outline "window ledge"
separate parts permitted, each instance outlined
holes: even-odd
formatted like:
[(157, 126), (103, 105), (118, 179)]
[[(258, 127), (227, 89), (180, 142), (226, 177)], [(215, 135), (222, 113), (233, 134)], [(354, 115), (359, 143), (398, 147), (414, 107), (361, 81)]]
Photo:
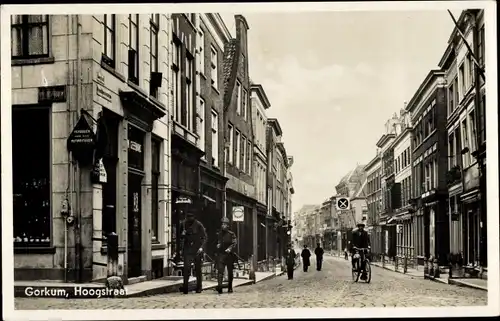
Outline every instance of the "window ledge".
[(123, 82), (127, 82), (125, 77), (121, 74), (115, 69), (104, 62), (102, 60), (100, 64), (103, 69), (109, 72), (119, 79)]
[(136, 84), (130, 80), (128, 80), (127, 83), (128, 85), (140, 94), (145, 98), (148, 98), (149, 96), (145, 91)]
[(214, 91), (218, 94), (220, 95), (220, 91), (214, 86), (213, 85), (211, 86)]
[(168, 248), (166, 244), (154, 243), (153, 243), (151, 247), (152, 250), (160, 250)]
[[(108, 249), (107, 246), (102, 246), (100, 250), (101, 254), (106, 255), (108, 253)], [(118, 249), (118, 253), (124, 253), (126, 252), (126, 248), (123, 246), (119, 246)]]
[(11, 60), (11, 65), (14, 66), (30, 65), (43, 64), (51, 64), (55, 62), (55, 58), (53, 57), (40, 57), (38, 58), (16, 58)]
[(56, 248), (52, 246), (40, 247), (18, 247), (14, 246), (14, 254), (55, 254), (56, 250)]

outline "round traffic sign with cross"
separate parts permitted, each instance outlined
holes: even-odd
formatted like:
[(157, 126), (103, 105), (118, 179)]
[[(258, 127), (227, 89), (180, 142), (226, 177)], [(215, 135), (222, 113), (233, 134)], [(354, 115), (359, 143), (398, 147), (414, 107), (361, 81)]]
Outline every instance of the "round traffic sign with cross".
[(344, 197), (337, 199), (337, 206), (339, 210), (345, 210), (349, 209), (349, 199)]

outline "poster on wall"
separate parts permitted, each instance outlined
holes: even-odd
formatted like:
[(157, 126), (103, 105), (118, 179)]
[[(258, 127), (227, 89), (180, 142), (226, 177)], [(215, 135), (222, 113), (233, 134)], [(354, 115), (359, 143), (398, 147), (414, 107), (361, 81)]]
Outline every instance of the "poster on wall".
[(429, 232), (430, 246), (430, 254), (433, 255), (434, 255), (435, 251), (435, 214), (434, 209), (431, 209), (430, 212)]

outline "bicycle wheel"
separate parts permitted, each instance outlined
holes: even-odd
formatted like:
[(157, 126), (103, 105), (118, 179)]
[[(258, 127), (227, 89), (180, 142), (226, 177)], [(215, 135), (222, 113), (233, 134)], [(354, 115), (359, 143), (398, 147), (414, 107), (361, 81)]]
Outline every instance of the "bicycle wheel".
[(367, 259), (365, 265), (366, 279), (366, 283), (370, 283), (371, 279), (371, 267), (369, 259), (368, 261)]
[(358, 282), (360, 274), (359, 263), (359, 261), (358, 260), (355, 264), (355, 270), (352, 270), (352, 277), (354, 282)]

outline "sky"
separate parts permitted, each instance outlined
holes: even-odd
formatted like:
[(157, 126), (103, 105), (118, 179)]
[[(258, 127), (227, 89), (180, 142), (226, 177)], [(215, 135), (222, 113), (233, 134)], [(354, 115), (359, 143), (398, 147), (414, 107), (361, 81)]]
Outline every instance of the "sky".
[[(375, 156), (376, 150), (375, 144), (384, 132), (384, 123), (404, 107), (404, 102), (409, 101), (430, 70), (438, 68), (438, 63), (444, 52), (454, 25), (447, 11), (412, 11), (388, 12), (374, 12), (243, 13), (249, 25), (248, 35), (250, 79), (262, 85), (271, 103), (266, 116), (277, 118), (283, 130), (283, 141), (288, 154), (294, 156), (294, 163), (291, 169), (295, 193), (292, 200), (292, 211), (296, 211), (306, 204), (320, 204), (327, 198), (336, 194), (335, 187), (343, 176), (358, 164), (366, 164)], [(234, 36), (234, 13), (220, 14)], [(452, 11), (458, 20), (460, 11)]]

